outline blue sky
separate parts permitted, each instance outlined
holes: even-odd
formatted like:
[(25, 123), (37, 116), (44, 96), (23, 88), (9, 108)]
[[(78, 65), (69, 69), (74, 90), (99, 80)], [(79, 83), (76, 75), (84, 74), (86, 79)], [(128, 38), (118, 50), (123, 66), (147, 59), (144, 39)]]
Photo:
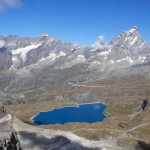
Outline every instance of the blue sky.
[(150, 0), (0, 0), (0, 34), (4, 35), (8, 35), (13, 34), (26, 37), (34, 37), (39, 36), (40, 33), (45, 32), (54, 37), (63, 41), (73, 42), (78, 43), (82, 45), (90, 45), (94, 43), (99, 35), (105, 35), (105, 42), (108, 42), (112, 39), (118, 34), (125, 30), (129, 30), (132, 26), (137, 25), (141, 33), (146, 40), (150, 43)]

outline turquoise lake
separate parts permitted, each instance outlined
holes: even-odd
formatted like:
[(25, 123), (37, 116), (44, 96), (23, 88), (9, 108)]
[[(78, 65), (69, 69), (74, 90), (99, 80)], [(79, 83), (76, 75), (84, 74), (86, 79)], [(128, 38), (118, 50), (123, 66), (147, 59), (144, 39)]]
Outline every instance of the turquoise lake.
[(90, 104), (82, 104), (77, 107), (69, 106), (71, 107), (58, 108), (45, 112), (41, 112), (38, 114), (33, 118), (33, 122), (37, 125), (42, 125), (42, 124), (46, 125), (51, 124), (63, 124), (69, 122), (81, 122), (92, 123), (104, 121), (102, 120), (107, 117), (103, 114), (103, 112), (107, 107), (107, 106), (101, 103), (92, 103)]

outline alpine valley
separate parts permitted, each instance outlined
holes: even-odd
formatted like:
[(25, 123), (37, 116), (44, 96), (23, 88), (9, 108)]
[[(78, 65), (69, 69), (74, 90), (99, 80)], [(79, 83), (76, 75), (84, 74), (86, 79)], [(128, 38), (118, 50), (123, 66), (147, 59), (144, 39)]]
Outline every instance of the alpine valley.
[[(13, 130), (17, 132), (20, 143), (23, 149), (42, 150), (81, 150), (99, 150), (148, 150), (150, 147), (150, 106), (143, 112), (141, 108), (142, 100), (146, 98), (150, 100), (150, 46), (139, 33), (138, 28), (135, 26), (129, 30), (121, 33), (108, 43), (104, 43), (102, 40), (89, 47), (83, 47), (74, 43), (64, 43), (52, 37), (45, 33), (36, 38), (27, 38), (11, 35), (6, 37), (1, 35), (0, 38), (0, 105), (6, 106), (7, 114), (2, 113), (0, 108), (0, 141), (8, 137)], [(32, 124), (31, 118), (41, 111), (47, 111), (56, 108), (60, 108), (66, 106), (76, 106), (83, 103), (93, 103), (96, 102), (102, 102), (106, 104), (107, 108), (104, 113), (108, 117), (101, 122), (93, 123), (78, 123), (80, 122), (51, 125), (44, 125), (36, 126)]]

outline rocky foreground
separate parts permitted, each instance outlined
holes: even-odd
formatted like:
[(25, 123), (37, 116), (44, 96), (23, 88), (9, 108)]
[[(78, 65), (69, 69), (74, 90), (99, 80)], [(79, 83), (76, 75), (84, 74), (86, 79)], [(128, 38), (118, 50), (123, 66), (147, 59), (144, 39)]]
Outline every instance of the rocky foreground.
[(56, 131), (47, 129), (43, 129), (30, 125), (24, 123), (15, 117), (10, 116), (12, 115), (7, 114), (3, 111), (3, 107), (0, 107), (0, 150), (22, 150), (20, 149), (29, 150), (79, 150), (110, 150), (111, 149), (118, 150), (122, 148), (117, 147), (116, 142), (110, 139), (99, 141), (91, 141), (77, 136), (69, 132), (60, 131)]

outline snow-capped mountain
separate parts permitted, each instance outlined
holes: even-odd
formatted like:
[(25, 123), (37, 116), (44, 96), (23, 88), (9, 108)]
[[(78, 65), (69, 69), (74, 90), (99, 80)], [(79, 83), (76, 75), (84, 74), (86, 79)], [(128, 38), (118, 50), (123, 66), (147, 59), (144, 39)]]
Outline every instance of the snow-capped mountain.
[(119, 68), (125, 66), (125, 67), (139, 64), (148, 63), (150, 58), (150, 47), (142, 37), (139, 32), (137, 27), (135, 26), (131, 28), (131, 29), (120, 34), (107, 44), (100, 45), (100, 47), (89, 47), (83, 48), (76, 44), (72, 43), (62, 43), (61, 41), (54, 38), (43, 32), (39, 37), (35, 38), (23, 38), (16, 36), (7, 36), (9, 37), (0, 36), (0, 60), (2, 65), (0, 67), (0, 71), (8, 69), (12, 70), (19, 69), (29, 66), (39, 65), (39, 67), (41, 63), (43, 67), (44, 64), (51, 66), (52, 64), (54, 68), (61, 69), (65, 68), (69, 68), (77, 64), (88, 64), (90, 68), (96, 68), (100, 71), (103, 72), (107, 67), (114, 66)]
[(132, 66), (138, 64), (142, 64), (146, 62), (148, 60), (150, 52), (150, 47), (142, 37), (139, 32), (137, 28), (137, 27), (133, 26), (129, 31), (126, 31), (120, 34), (116, 37), (109, 43), (104, 45), (103, 47), (104, 47), (103, 49), (91, 50), (91, 55), (89, 60), (91, 61), (92, 66), (96, 66), (96, 65), (100, 66), (97, 68), (101, 68), (102, 72), (106, 67), (114, 66), (117, 67), (121, 67)]
[[(150, 53), (150, 46), (147, 44), (138, 31), (137, 27), (133, 27), (128, 31), (126, 31), (119, 35), (113, 40), (109, 43), (110, 47), (111, 47), (112, 53), (110, 53), (110, 57), (111, 57), (117, 60), (121, 60), (128, 57), (129, 59), (133, 58), (133, 59), (137, 57), (139, 58), (139, 60), (143, 61), (142, 58), (144, 59), (144, 57)], [(129, 61), (132, 62), (132, 60)]]

